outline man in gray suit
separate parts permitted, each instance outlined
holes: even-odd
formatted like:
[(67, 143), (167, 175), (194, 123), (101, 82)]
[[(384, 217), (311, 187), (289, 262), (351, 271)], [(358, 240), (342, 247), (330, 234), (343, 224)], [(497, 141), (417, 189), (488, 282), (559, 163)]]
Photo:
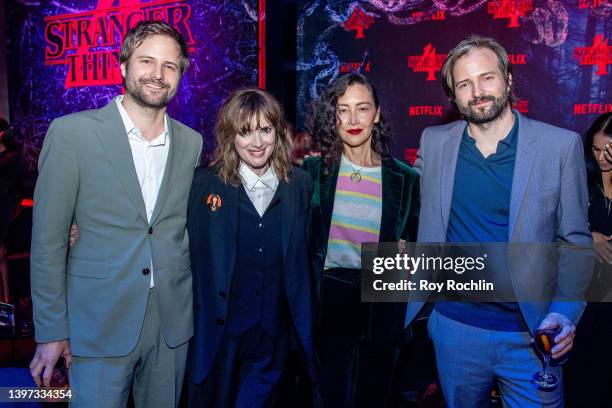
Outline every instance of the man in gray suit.
[[(193, 332), (192, 309), (192, 284), (186, 227), (187, 200), (194, 168), (198, 162), (202, 144), (201, 135), (167, 116), (165, 107), (176, 93), (179, 82), (189, 63), (185, 41), (175, 29), (164, 23), (144, 21), (128, 32), (122, 43), (120, 61), (126, 92), (101, 109), (76, 113), (52, 121), (45, 139), (39, 162), (39, 176), (36, 184), (31, 257), (31, 280), (37, 347), (30, 369), (36, 384), (48, 386), (53, 368), (61, 356), (69, 367), (74, 406), (93, 407), (120, 407), (126, 405), (131, 385), (136, 407), (176, 406), (179, 399), (187, 352), (187, 343)], [(79, 240), (70, 251), (67, 238), (73, 221), (79, 226)]]
[[(580, 137), (575, 133), (527, 118), (511, 109), (513, 79), (507, 53), (501, 45), (491, 39), (473, 36), (459, 43), (448, 55), (442, 69), (442, 85), (449, 99), (460, 112), (465, 120), (425, 129), (422, 136), (416, 166), (422, 178), (418, 242), (495, 242), (526, 243), (565, 242), (590, 246), (591, 238), (587, 222), (587, 194), (585, 169)], [(499, 385), (505, 407), (563, 406), (562, 386), (551, 392), (538, 391), (530, 382), (532, 375), (542, 369), (541, 361), (531, 346), (532, 330), (537, 327), (558, 327), (560, 331), (556, 338), (552, 353), (555, 360), (563, 356), (572, 348), (576, 324), (584, 307), (584, 302), (545, 301), (535, 303), (519, 302), (500, 303), (437, 302), (429, 320), (429, 330), (435, 348), (437, 365), (444, 395), (449, 407), (471, 407), (485, 405), (495, 382)], [(413, 321), (423, 306), (422, 302), (408, 303), (406, 325)], [(516, 292), (518, 286), (531, 284), (509, 275), (509, 282)], [(561, 368), (554, 365), (551, 370), (560, 380)]]

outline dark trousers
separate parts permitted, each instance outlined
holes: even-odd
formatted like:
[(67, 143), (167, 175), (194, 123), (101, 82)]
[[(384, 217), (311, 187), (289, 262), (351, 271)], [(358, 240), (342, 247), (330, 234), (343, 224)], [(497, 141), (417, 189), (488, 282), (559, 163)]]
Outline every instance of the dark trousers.
[(577, 327), (574, 348), (571, 352), (567, 362), (564, 366), (566, 408), (588, 407), (593, 408), (606, 408), (612, 406), (610, 391), (612, 384), (612, 352), (610, 348), (612, 344), (612, 303), (589, 303)]
[(194, 384), (190, 382), (188, 389), (188, 407), (217, 407), (221, 408), (238, 407), (266, 407), (270, 406), (278, 389), (288, 351), (288, 337), (286, 333), (277, 338), (270, 337), (260, 326), (255, 326), (237, 338), (233, 338), (224, 334), (220, 343), (211, 372), (202, 384)]
[[(398, 352), (396, 339), (392, 336), (376, 337), (376, 325), (371, 321), (377, 317), (377, 307), (382, 305), (360, 302), (360, 292), (359, 271), (350, 269), (332, 269), (325, 272), (323, 278), (317, 328), (317, 350), (321, 363), (320, 387), (319, 392), (325, 407), (341, 408), (348, 407), (384, 407), (389, 400), (393, 375)], [(389, 324), (395, 324), (391, 319), (389, 323), (377, 322), (388, 329)]]
[(2, 247), (5, 238), (8, 232), (9, 226), (16, 209), (16, 198), (14, 194), (4, 193), (0, 193), (0, 247)]

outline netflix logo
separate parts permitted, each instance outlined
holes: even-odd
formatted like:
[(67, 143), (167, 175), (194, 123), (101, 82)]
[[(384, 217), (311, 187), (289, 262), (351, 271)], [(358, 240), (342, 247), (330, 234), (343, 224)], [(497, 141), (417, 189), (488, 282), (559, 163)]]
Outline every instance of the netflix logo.
[(573, 113), (574, 115), (597, 114), (602, 114), (612, 112), (612, 103), (583, 103), (579, 104), (574, 104)]
[(421, 105), (417, 106), (409, 106), (409, 117), (420, 116), (443, 116), (443, 107), (440, 105)]
[(359, 62), (347, 62), (345, 63), (341, 63), (339, 69), (340, 73), (345, 73), (361, 71), (362, 72), (370, 72), (371, 70), (371, 63), (369, 62), (365, 63)]
[(527, 55), (525, 54), (508, 54), (509, 60), (512, 65), (526, 65), (526, 59)]
[(446, 20), (445, 10), (439, 10), (431, 14), (431, 20), (435, 20), (433, 21), (440, 20)]
[(411, 17), (420, 21), (429, 21), (427, 20), (435, 21), (439, 21), (446, 20), (446, 15), (444, 10), (436, 10), (436, 11), (429, 13), (424, 12), (420, 11), (416, 11), (411, 14)]

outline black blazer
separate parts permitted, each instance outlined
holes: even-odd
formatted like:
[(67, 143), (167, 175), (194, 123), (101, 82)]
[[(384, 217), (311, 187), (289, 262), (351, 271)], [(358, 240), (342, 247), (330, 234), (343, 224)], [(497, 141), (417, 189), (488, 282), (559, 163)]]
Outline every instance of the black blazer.
[[(382, 212), (379, 238), (379, 242), (397, 242), (401, 239), (411, 242), (416, 241), (420, 198), (419, 176), (413, 168), (391, 157), (383, 157), (381, 161), (382, 173)], [(339, 167), (327, 168), (320, 157), (312, 157), (305, 160), (304, 167), (314, 181), (314, 192), (311, 200), (310, 241), (311, 261), (314, 272), (315, 288), (318, 313), (315, 317), (315, 327), (317, 327), (323, 314), (328, 312), (319, 308), (324, 302), (321, 296), (334, 296), (333, 292), (322, 295), (321, 286), (335, 196)], [(368, 340), (383, 347), (396, 345), (403, 337), (403, 326), (406, 307), (404, 303), (371, 303), (368, 307), (369, 319)]]
[[(239, 188), (223, 182), (215, 168), (199, 167), (195, 172), (189, 200), (187, 227), (190, 239), (190, 247), (194, 286), (195, 332), (191, 347), (192, 381), (200, 383), (209, 375), (222, 335), (227, 315), (228, 297), (232, 296), (230, 291), (236, 255)], [(313, 375), (312, 304), (311, 276), (308, 257), (308, 220), (312, 183), (308, 175), (301, 169), (294, 167), (288, 183), (281, 180), (278, 187), (281, 200), (281, 213), (283, 256), (283, 280), (295, 333), (307, 362), (311, 375)], [(222, 199), (216, 212), (209, 209), (207, 199), (210, 194), (216, 194)]]

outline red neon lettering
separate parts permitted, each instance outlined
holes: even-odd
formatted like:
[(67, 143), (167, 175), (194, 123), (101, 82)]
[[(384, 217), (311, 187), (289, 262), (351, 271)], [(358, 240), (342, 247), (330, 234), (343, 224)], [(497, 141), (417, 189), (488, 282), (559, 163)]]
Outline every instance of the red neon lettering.
[(119, 65), (119, 50), (122, 39), (126, 32), (144, 19), (157, 19), (165, 21), (182, 33), (190, 50), (194, 50), (195, 41), (190, 27), (191, 7), (185, 0), (154, 0), (146, 2), (139, 0), (98, 0), (96, 8), (91, 11), (46, 17), (45, 38), (46, 42), (45, 53), (45, 65), (65, 65), (67, 69), (65, 87), (118, 84), (122, 82)]

